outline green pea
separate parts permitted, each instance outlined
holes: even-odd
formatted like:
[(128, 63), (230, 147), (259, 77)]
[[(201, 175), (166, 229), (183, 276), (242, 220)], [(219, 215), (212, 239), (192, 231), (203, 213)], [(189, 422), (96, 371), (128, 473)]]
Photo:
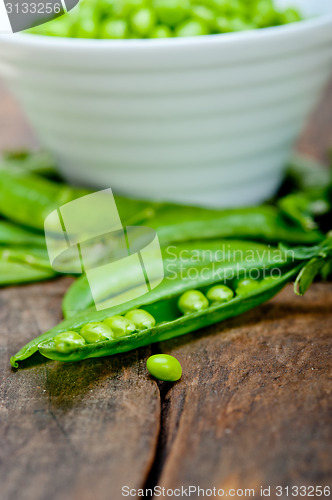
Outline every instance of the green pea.
[(76, 350), (85, 345), (85, 341), (83, 337), (74, 331), (68, 331), (59, 334), (53, 338), (56, 350), (61, 353), (70, 353)]
[(226, 15), (230, 17), (237, 14), (242, 8), (241, 4), (235, 0), (230, 1), (228, 0), (213, 0), (213, 6), (216, 10), (216, 11), (222, 15)]
[(232, 27), (231, 26), (230, 21), (227, 17), (223, 16), (218, 16), (216, 19), (216, 29), (217, 29), (219, 33), (228, 33), (232, 31)]
[(218, 303), (226, 302), (230, 301), (234, 296), (234, 294), (233, 290), (228, 287), (224, 285), (216, 285), (208, 290), (207, 295), (206, 293), (207, 299), (211, 302), (220, 302)]
[(124, 19), (128, 19), (133, 11), (144, 7), (147, 6), (147, 0), (113, 0), (114, 4), (113, 5), (113, 12), (116, 17)]
[(134, 323), (138, 330), (148, 329), (153, 327), (156, 323), (155, 319), (151, 314), (144, 310), (140, 309), (135, 309), (126, 313), (124, 317)]
[(180, 310), (183, 314), (187, 314), (197, 312), (208, 308), (209, 304), (208, 300), (203, 293), (197, 290), (190, 290), (183, 293), (180, 297), (178, 302), (178, 306)]
[(197, 20), (188, 20), (178, 25), (175, 31), (175, 36), (180, 37), (190, 37), (197, 36), (206, 35), (210, 33), (210, 31), (206, 23), (202, 21), (195, 19)]
[(95, 322), (93, 323), (89, 323), (83, 326), (80, 332), (81, 335), (85, 340), (88, 344), (100, 342), (113, 339), (114, 335), (112, 329), (106, 324), (102, 322)]
[(157, 354), (149, 357), (146, 364), (148, 370), (151, 375), (158, 379), (163, 381), (174, 382), (180, 379), (182, 375), (182, 369), (181, 365), (178, 360), (174, 357), (170, 355), (162, 354)]
[(68, 35), (68, 31), (69, 27), (68, 23), (61, 20), (61, 21), (56, 19), (44, 24), (42, 27), (40, 26), (38, 28), (35, 28), (37, 34), (39, 28), (40, 31), (43, 27), (43, 34), (50, 36), (57, 36), (64, 37)]
[(123, 39), (128, 38), (129, 34), (128, 25), (126, 21), (121, 19), (114, 19), (104, 23), (101, 29), (101, 38), (110, 39)]
[(81, 38), (97, 38), (97, 32), (98, 28), (97, 25), (93, 19), (84, 17), (78, 21), (77, 26), (76, 37)]
[[(115, 14), (115, 11), (118, 6), (119, 2), (116, 0), (98, 0), (98, 9), (97, 9), (95, 4), (92, 4), (94, 10), (99, 10), (100, 8), (100, 13), (104, 14), (106, 16), (110, 17), (110, 16)], [(83, 2), (81, 0), (80, 5), (81, 6)]]
[(130, 320), (124, 317), (119, 315), (115, 315), (115, 316), (108, 318), (104, 320), (104, 323), (111, 328), (115, 337), (120, 337), (129, 335), (135, 331), (136, 327), (134, 323)]
[(158, 18), (161, 23), (169, 26), (174, 27), (188, 16), (190, 11), (190, 4), (189, 0), (154, 0), (153, 4)]
[(244, 294), (257, 289), (261, 286), (261, 283), (257, 280), (245, 278), (243, 279), (238, 281), (236, 288), (236, 293), (239, 294)]
[(155, 14), (153, 10), (149, 8), (143, 8), (138, 10), (133, 13), (130, 19), (130, 24), (132, 31), (136, 34), (141, 37), (145, 37), (149, 35), (156, 23), (156, 18)]
[(196, 5), (198, 6), (193, 6), (192, 11), (192, 15), (193, 19), (195, 19), (204, 23), (211, 29), (209, 30), (215, 30), (216, 28), (216, 15), (214, 11), (208, 7), (207, 7), (203, 5)]
[(255, 26), (253, 24), (246, 21), (238, 17), (235, 18), (230, 20), (229, 22), (230, 30), (233, 32), (250, 30), (255, 28)]
[(78, 37), (83, 38), (129, 39), (134, 38), (167, 38), (174, 36), (173, 28), (176, 36), (195, 36), (218, 32), (223, 33), (280, 25), (301, 20), (301, 16), (298, 11), (292, 8), (276, 8), (273, 0), (81, 0), (77, 8), (66, 15), (54, 20), (55, 26), (40, 26), (29, 30), (30, 33), (58, 36)]
[(301, 20), (301, 16), (300, 16), (299, 12), (294, 9), (290, 8), (289, 8), (284, 11), (284, 12), (280, 14), (280, 21), (282, 24), (286, 24), (296, 22)]
[(164, 25), (157, 25), (159, 26), (155, 26), (150, 33), (150, 38), (168, 38), (173, 36), (173, 34), (171, 30), (168, 26)]

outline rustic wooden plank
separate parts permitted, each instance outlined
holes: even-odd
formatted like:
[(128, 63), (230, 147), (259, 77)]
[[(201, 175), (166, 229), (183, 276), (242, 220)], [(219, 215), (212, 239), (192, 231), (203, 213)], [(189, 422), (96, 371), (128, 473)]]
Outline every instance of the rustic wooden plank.
[(36, 147), (37, 143), (31, 130), (19, 105), (9, 93), (0, 80), (0, 151), (7, 149), (16, 149)]
[[(159, 461), (159, 465), (151, 482), (167, 488), (195, 485), (205, 488), (217, 487), (225, 489), (254, 488), (257, 494), (261, 486), (332, 485), (332, 429), (331, 425), (332, 361), (332, 284), (315, 284), (305, 297), (295, 297), (291, 285), (272, 301), (242, 316), (183, 338), (163, 343), (158, 350), (177, 356), (183, 367), (183, 380), (170, 388), (164, 397)], [(278, 498), (274, 493), (270, 498)]]
[(121, 486), (126, 485), (137, 488), (143, 484), (153, 461), (159, 429), (160, 413), (159, 391), (155, 382), (147, 376), (145, 361), (150, 352), (149, 348), (121, 356), (68, 364), (49, 362), (37, 357), (27, 364), (26, 368), (15, 371), (9, 367), (9, 357), (25, 342), (35, 335), (47, 329), (60, 319), (60, 301), (69, 281), (62, 279), (45, 284), (3, 289), (0, 293), (0, 319), (1, 329), (0, 342), (1, 390), (0, 397), (0, 480), (2, 500), (34, 500), (38, 499), (67, 500), (116, 499), (121, 498)]
[(297, 143), (297, 149), (302, 152), (327, 164), (331, 164), (332, 134), (332, 79), (325, 91), (319, 104), (312, 114), (300, 138)]

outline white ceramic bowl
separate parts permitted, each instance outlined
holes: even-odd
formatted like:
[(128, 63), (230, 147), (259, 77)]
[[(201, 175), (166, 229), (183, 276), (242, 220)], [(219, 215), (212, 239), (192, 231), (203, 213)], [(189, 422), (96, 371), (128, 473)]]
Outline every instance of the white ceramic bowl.
[(160, 40), (90, 40), (66, 39), (20, 34), (0, 37), (0, 72), (7, 81), (10, 89), (19, 99), (43, 146), (55, 153), (62, 174), (69, 180), (98, 187), (108, 187), (139, 198), (153, 198), (216, 206), (228, 206), (258, 203), (272, 195), (281, 181), (284, 167), (294, 142), (327, 81), (332, 67), (332, 0), (279, 0), (280, 5), (297, 4), (304, 14), (315, 17), (301, 22), (280, 27), (223, 35)]

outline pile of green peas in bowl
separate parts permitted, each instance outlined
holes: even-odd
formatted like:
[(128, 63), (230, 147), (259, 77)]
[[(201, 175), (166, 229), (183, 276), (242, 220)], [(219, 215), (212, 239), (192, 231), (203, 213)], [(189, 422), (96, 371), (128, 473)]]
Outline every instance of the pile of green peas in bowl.
[(196, 36), (244, 31), (282, 25), (302, 20), (300, 13), (295, 8), (278, 9), (275, 5), (273, 0), (81, 0), (77, 7), (68, 14), (30, 30), (27, 32), (42, 35), (76, 38), (112, 39), (147, 39)]

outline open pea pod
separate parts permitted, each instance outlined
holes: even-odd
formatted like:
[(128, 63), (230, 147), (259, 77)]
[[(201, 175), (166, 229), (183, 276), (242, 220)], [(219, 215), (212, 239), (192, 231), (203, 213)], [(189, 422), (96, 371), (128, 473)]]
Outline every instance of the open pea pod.
[[(241, 314), (273, 297), (290, 281), (296, 277), (313, 257), (323, 260), (332, 258), (332, 237), (310, 252), (305, 256), (302, 250), (298, 255), (290, 249), (275, 254), (269, 245), (258, 250), (256, 246), (250, 247), (254, 258), (252, 262), (248, 261), (248, 253), (237, 260), (237, 273), (228, 271), (232, 268), (229, 261), (225, 263), (214, 260), (200, 264), (196, 263), (181, 269), (178, 261), (174, 276), (167, 275), (160, 285), (142, 296), (137, 296), (128, 302), (97, 311), (88, 310), (65, 321), (30, 342), (11, 358), (12, 367), (19, 367), (18, 363), (29, 357), (38, 351), (47, 358), (62, 361), (76, 361), (88, 358), (110, 355), (130, 350), (148, 344), (173, 338), (237, 315)], [(146, 327), (137, 327), (136, 331), (108, 337), (102, 336), (93, 341), (85, 341), (83, 334), (92, 324), (97, 329), (111, 318), (122, 316), (132, 319), (138, 308), (139, 314), (147, 314), (154, 320)], [(210, 287), (217, 286), (226, 287), (229, 292), (227, 300), (209, 302), (208, 297), (212, 296)], [(190, 296), (185, 310), (183, 306), (183, 297), (193, 292), (201, 297), (202, 307), (191, 308)], [(114, 291), (114, 297), (118, 297), (126, 287), (119, 273), (118, 283)], [(270, 254), (263, 263), (260, 258), (264, 249)], [(255, 272), (256, 279), (245, 278)], [(316, 268), (310, 271), (311, 281)]]
[[(170, 281), (181, 273), (181, 277), (185, 277), (185, 273), (194, 266), (198, 270), (205, 266), (213, 265), (215, 270), (219, 273), (220, 281), (226, 279), (231, 273), (235, 274), (239, 265), (244, 272), (256, 267), (256, 259), (259, 259), (261, 267), (269, 268), (274, 265), (285, 265), (286, 261), (277, 250), (263, 244), (238, 240), (199, 240), (199, 241), (173, 244), (162, 248), (162, 255), (164, 267), (164, 274)], [(94, 284), (94, 295), (93, 297), (86, 274), (77, 279), (65, 294), (62, 304), (63, 313), (65, 318), (69, 318), (83, 311), (93, 307), (96, 300), (101, 304), (105, 303), (112, 295), (118, 297), (125, 294), (128, 288), (139, 287), (141, 277), (135, 273), (134, 269), (124, 260), (117, 262), (117, 271), (110, 275), (106, 274), (101, 275), (98, 282)], [(157, 255), (148, 255), (150, 269), (159, 265), (159, 256), (157, 251)]]

